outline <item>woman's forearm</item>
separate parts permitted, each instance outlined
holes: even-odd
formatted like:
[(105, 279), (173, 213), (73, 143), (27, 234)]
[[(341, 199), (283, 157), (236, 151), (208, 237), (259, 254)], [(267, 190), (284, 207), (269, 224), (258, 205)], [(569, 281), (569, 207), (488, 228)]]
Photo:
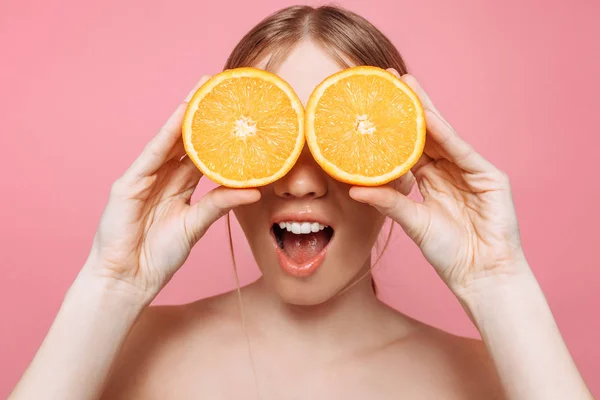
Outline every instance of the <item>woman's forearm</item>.
[(96, 399), (100, 397), (110, 369), (122, 344), (136, 319), (146, 304), (127, 291), (119, 290), (118, 283), (86, 278), (78, 277), (68, 292), (62, 305), (46, 337), (32, 362), (9, 398), (13, 400), (32, 399), (74, 399), (81, 400)]
[(478, 288), (475, 293), (470, 293), (467, 299), (462, 299), (481, 335), (491, 355), (509, 400), (565, 400), (593, 399), (574, 363), (564, 342), (540, 287), (531, 273), (517, 276), (497, 278), (488, 286)]

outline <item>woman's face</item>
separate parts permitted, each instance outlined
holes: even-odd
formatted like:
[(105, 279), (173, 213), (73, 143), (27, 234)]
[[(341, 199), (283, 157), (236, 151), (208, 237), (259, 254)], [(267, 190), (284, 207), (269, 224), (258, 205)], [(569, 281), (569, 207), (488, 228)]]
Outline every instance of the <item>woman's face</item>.
[[(286, 176), (270, 185), (260, 188), (262, 195), (261, 200), (254, 204), (238, 208), (235, 212), (251, 248), (266, 283), (272, 287), (286, 303), (303, 305), (319, 304), (329, 299), (370, 268), (370, 253), (384, 222), (384, 217), (372, 207), (352, 200), (348, 195), (350, 186), (333, 179), (322, 170), (306, 147), (295, 165)], [(300, 44), (274, 72), (290, 84), (305, 105), (314, 88), (326, 78), (342, 68), (313, 42), (306, 41)], [(321, 229), (325, 225), (330, 228)]]

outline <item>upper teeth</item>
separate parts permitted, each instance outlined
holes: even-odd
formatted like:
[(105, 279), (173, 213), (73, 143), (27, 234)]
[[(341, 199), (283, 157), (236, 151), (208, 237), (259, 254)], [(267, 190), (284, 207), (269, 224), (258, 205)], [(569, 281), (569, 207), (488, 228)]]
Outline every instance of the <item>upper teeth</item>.
[(295, 234), (307, 234), (313, 232), (317, 232), (326, 228), (327, 226), (319, 223), (313, 222), (295, 222), (289, 221), (291, 222), (281, 222), (278, 224), (281, 229), (286, 229), (286, 230)]

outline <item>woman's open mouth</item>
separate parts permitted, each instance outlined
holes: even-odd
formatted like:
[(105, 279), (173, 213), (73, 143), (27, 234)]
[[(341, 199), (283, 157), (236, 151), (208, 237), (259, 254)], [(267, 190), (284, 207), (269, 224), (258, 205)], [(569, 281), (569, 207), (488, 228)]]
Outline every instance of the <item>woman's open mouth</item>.
[(283, 222), (274, 223), (271, 229), (272, 235), (276, 243), (276, 250), (279, 262), (283, 270), (291, 275), (298, 277), (306, 277), (312, 275), (318, 268), (324, 260), (327, 248), (334, 234), (334, 230), (330, 227), (313, 221), (281, 221)]

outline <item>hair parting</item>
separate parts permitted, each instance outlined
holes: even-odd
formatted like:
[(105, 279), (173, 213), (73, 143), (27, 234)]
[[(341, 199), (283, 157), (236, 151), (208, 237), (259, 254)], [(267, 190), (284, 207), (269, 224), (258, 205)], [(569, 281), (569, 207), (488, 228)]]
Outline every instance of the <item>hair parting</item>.
[(335, 6), (324, 6), (316, 8), (308, 6), (292, 6), (276, 12), (264, 19), (247, 33), (240, 41), (234, 49), (225, 64), (224, 69), (255, 66), (261, 62), (266, 61), (266, 70), (274, 70), (302, 40), (310, 39), (316, 43), (344, 68), (354, 65), (365, 65), (396, 69), (401, 75), (407, 73), (407, 68), (403, 59), (397, 49), (385, 35), (368, 21), (354, 12)]

